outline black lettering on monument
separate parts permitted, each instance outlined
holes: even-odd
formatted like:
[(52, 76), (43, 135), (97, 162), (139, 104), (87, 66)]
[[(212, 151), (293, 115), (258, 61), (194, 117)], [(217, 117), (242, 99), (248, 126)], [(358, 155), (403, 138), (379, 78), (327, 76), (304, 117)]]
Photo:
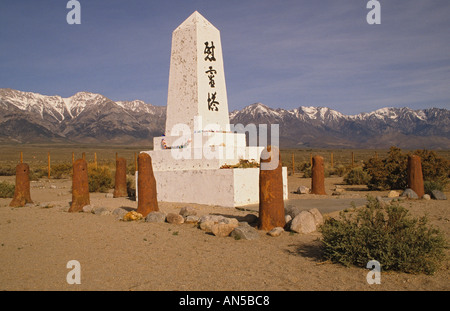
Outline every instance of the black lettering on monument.
[(211, 111), (218, 111), (218, 108), (219, 102), (216, 101), (216, 92), (212, 93), (213, 94), (208, 93), (208, 100), (207, 98), (208, 104), (208, 109)]
[(214, 51), (215, 47), (213, 41), (211, 41), (211, 46), (209, 46), (209, 42), (205, 42), (205, 45), (204, 54), (206, 54), (205, 60), (212, 61), (216, 61), (216, 59), (214, 55)]
[(215, 87), (215, 83), (214, 79), (215, 75), (217, 72), (218, 71), (214, 70), (212, 66), (209, 66), (209, 70), (208, 70), (204, 72), (208, 74), (209, 82), (209, 86), (210, 84), (211, 88), (213, 88)]

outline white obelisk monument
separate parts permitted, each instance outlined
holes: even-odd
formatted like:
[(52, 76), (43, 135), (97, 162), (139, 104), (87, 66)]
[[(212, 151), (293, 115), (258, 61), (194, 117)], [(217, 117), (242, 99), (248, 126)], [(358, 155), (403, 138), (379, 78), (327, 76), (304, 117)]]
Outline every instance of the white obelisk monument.
[[(264, 147), (247, 147), (245, 134), (230, 131), (229, 114), (220, 34), (219, 30), (196, 11), (173, 31), (170, 67), (165, 135), (153, 138), (154, 146), (152, 151), (142, 151), (150, 154), (157, 184), (158, 200), (169, 202), (194, 203), (232, 207), (259, 203), (259, 168), (223, 168), (228, 166), (238, 164), (242, 159), (259, 163), (261, 153)], [(287, 200), (287, 171), (284, 167), (284, 196)]]

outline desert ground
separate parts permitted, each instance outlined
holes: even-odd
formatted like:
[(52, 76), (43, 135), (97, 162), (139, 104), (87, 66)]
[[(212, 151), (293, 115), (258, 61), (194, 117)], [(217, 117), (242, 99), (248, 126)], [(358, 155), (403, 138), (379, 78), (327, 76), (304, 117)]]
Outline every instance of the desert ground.
[[(12, 199), (0, 199), (0, 290), (16, 291), (43, 290), (72, 291), (104, 290), (129, 291), (291, 291), (446, 291), (450, 289), (448, 256), (441, 268), (433, 275), (418, 275), (394, 272), (381, 272), (381, 284), (368, 284), (366, 280), (368, 269), (348, 267), (323, 261), (320, 256), (320, 233), (300, 234), (284, 231), (280, 237), (271, 237), (264, 231), (258, 231), (261, 238), (254, 240), (236, 240), (231, 237), (218, 237), (207, 233), (192, 224), (148, 223), (144, 221), (123, 221), (114, 215), (98, 215), (91, 213), (67, 213), (71, 199), (71, 179), (43, 179), (31, 182), (31, 196), (35, 204), (24, 207), (14, 208), (8, 206)], [(370, 192), (363, 186), (345, 186), (339, 177), (326, 178), (327, 196), (292, 193), (301, 185), (310, 186), (311, 179), (295, 175), (288, 177), (289, 199), (284, 205), (293, 204), (306, 208), (317, 207), (325, 217), (335, 216), (341, 209), (350, 208), (350, 200), (360, 205), (368, 194), (386, 197), (388, 192)], [(408, 208), (413, 216), (427, 215), (430, 224), (443, 230), (448, 242), (450, 233), (449, 222), (449, 201), (423, 200), (405, 200), (401, 204)], [(180, 204), (159, 202), (160, 211), (178, 213), (183, 206), (193, 206), (199, 215), (218, 214), (239, 219), (250, 213), (257, 215), (257, 207), (253, 206), (243, 209), (227, 208), (194, 204)], [(111, 198), (102, 193), (90, 193), (91, 205), (112, 210), (119, 207), (137, 208), (137, 202), (127, 198)], [(69, 260), (77, 260), (81, 267), (81, 284), (67, 284), (66, 277), (71, 270), (66, 267)], [(331, 195), (337, 184), (346, 190), (339, 196)], [(1, 176), (0, 181), (7, 180), (14, 184), (14, 176)]]

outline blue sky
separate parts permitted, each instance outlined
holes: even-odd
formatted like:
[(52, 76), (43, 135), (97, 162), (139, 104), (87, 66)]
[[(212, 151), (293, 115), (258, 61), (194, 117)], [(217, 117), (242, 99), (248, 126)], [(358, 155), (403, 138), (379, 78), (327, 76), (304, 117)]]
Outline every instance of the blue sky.
[(407, 107), (418, 109), (433, 107), (450, 109), (450, 0), (381, 0), (381, 25), (370, 25), (366, 23), (367, 0), (238, 0), (175, 0), (81, 0), (81, 25), (70, 25), (66, 23), (67, 0), (0, 0), (0, 88), (10, 88), (50, 95), (71, 96), (80, 90), (99, 93), (113, 100), (143, 100), (154, 105), (166, 105), (172, 31), (196, 10), (220, 30), (221, 34), (229, 107), (230, 111), (258, 102), (273, 108), (293, 109), (302, 106), (318, 106), (329, 107), (346, 114), (356, 114), (386, 107)]

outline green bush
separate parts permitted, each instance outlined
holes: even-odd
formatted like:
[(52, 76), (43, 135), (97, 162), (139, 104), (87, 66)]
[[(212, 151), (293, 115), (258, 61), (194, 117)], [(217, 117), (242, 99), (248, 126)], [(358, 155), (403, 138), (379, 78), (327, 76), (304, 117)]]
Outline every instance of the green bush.
[(15, 185), (9, 183), (5, 181), (1, 182), (0, 183), (0, 198), (12, 198), (14, 197)]
[(348, 171), (349, 168), (341, 164), (340, 164), (336, 166), (335, 166), (333, 170), (333, 173), (338, 176), (341, 177), (345, 175)]
[(413, 153), (421, 158), (421, 162), (423, 175), (424, 180), (425, 192), (430, 194), (432, 190), (438, 190), (443, 191), (448, 183), (450, 176), (450, 161), (438, 156), (434, 151), (424, 150), (417, 150)]
[(367, 184), (369, 190), (378, 190), (401, 189), (405, 189), (407, 186), (407, 155), (402, 153), (400, 148), (395, 147), (391, 147), (389, 152), (387, 158), (383, 159), (373, 158), (364, 163), (364, 170), (369, 174), (370, 178)]
[(41, 167), (33, 169), (30, 168), (29, 173), (29, 177), (30, 181), (37, 181), (41, 178), (48, 176), (48, 173), (47, 168)]
[(322, 241), (322, 248), (324, 257), (336, 263), (340, 263), (347, 266), (354, 265), (364, 268), (370, 260), (377, 260), (385, 271), (391, 270), (412, 273), (419, 273), (432, 274), (438, 269), (445, 256), (446, 242), (443, 233), (439, 230), (428, 226), (426, 217), (418, 218), (412, 218), (407, 210), (396, 202), (392, 202), (387, 205), (382, 205), (372, 197), (368, 197), (369, 202), (365, 208), (358, 209), (355, 214), (341, 212), (339, 220), (333, 218), (327, 219), (320, 229), (323, 236)]
[(16, 173), (16, 169), (15, 167), (7, 166), (4, 166), (0, 167), (0, 176), (14, 176)]
[(438, 190), (442, 192), (443, 192), (445, 188), (445, 184), (439, 181), (424, 181), (424, 187), (425, 193), (431, 195), (431, 192), (434, 190)]
[(89, 188), (89, 192), (106, 192), (113, 187), (113, 181), (111, 171), (108, 166), (100, 166), (96, 169), (94, 165), (88, 165), (88, 176)]
[(364, 171), (362, 167), (355, 167), (357, 168), (353, 168), (350, 172), (348, 172), (344, 178), (344, 182), (349, 185), (363, 185), (367, 184), (370, 179), (370, 176)]
[(65, 178), (69, 178), (72, 174), (73, 169), (73, 165), (70, 163), (58, 163), (60, 164), (55, 164), (51, 166), (51, 177), (57, 179)]

